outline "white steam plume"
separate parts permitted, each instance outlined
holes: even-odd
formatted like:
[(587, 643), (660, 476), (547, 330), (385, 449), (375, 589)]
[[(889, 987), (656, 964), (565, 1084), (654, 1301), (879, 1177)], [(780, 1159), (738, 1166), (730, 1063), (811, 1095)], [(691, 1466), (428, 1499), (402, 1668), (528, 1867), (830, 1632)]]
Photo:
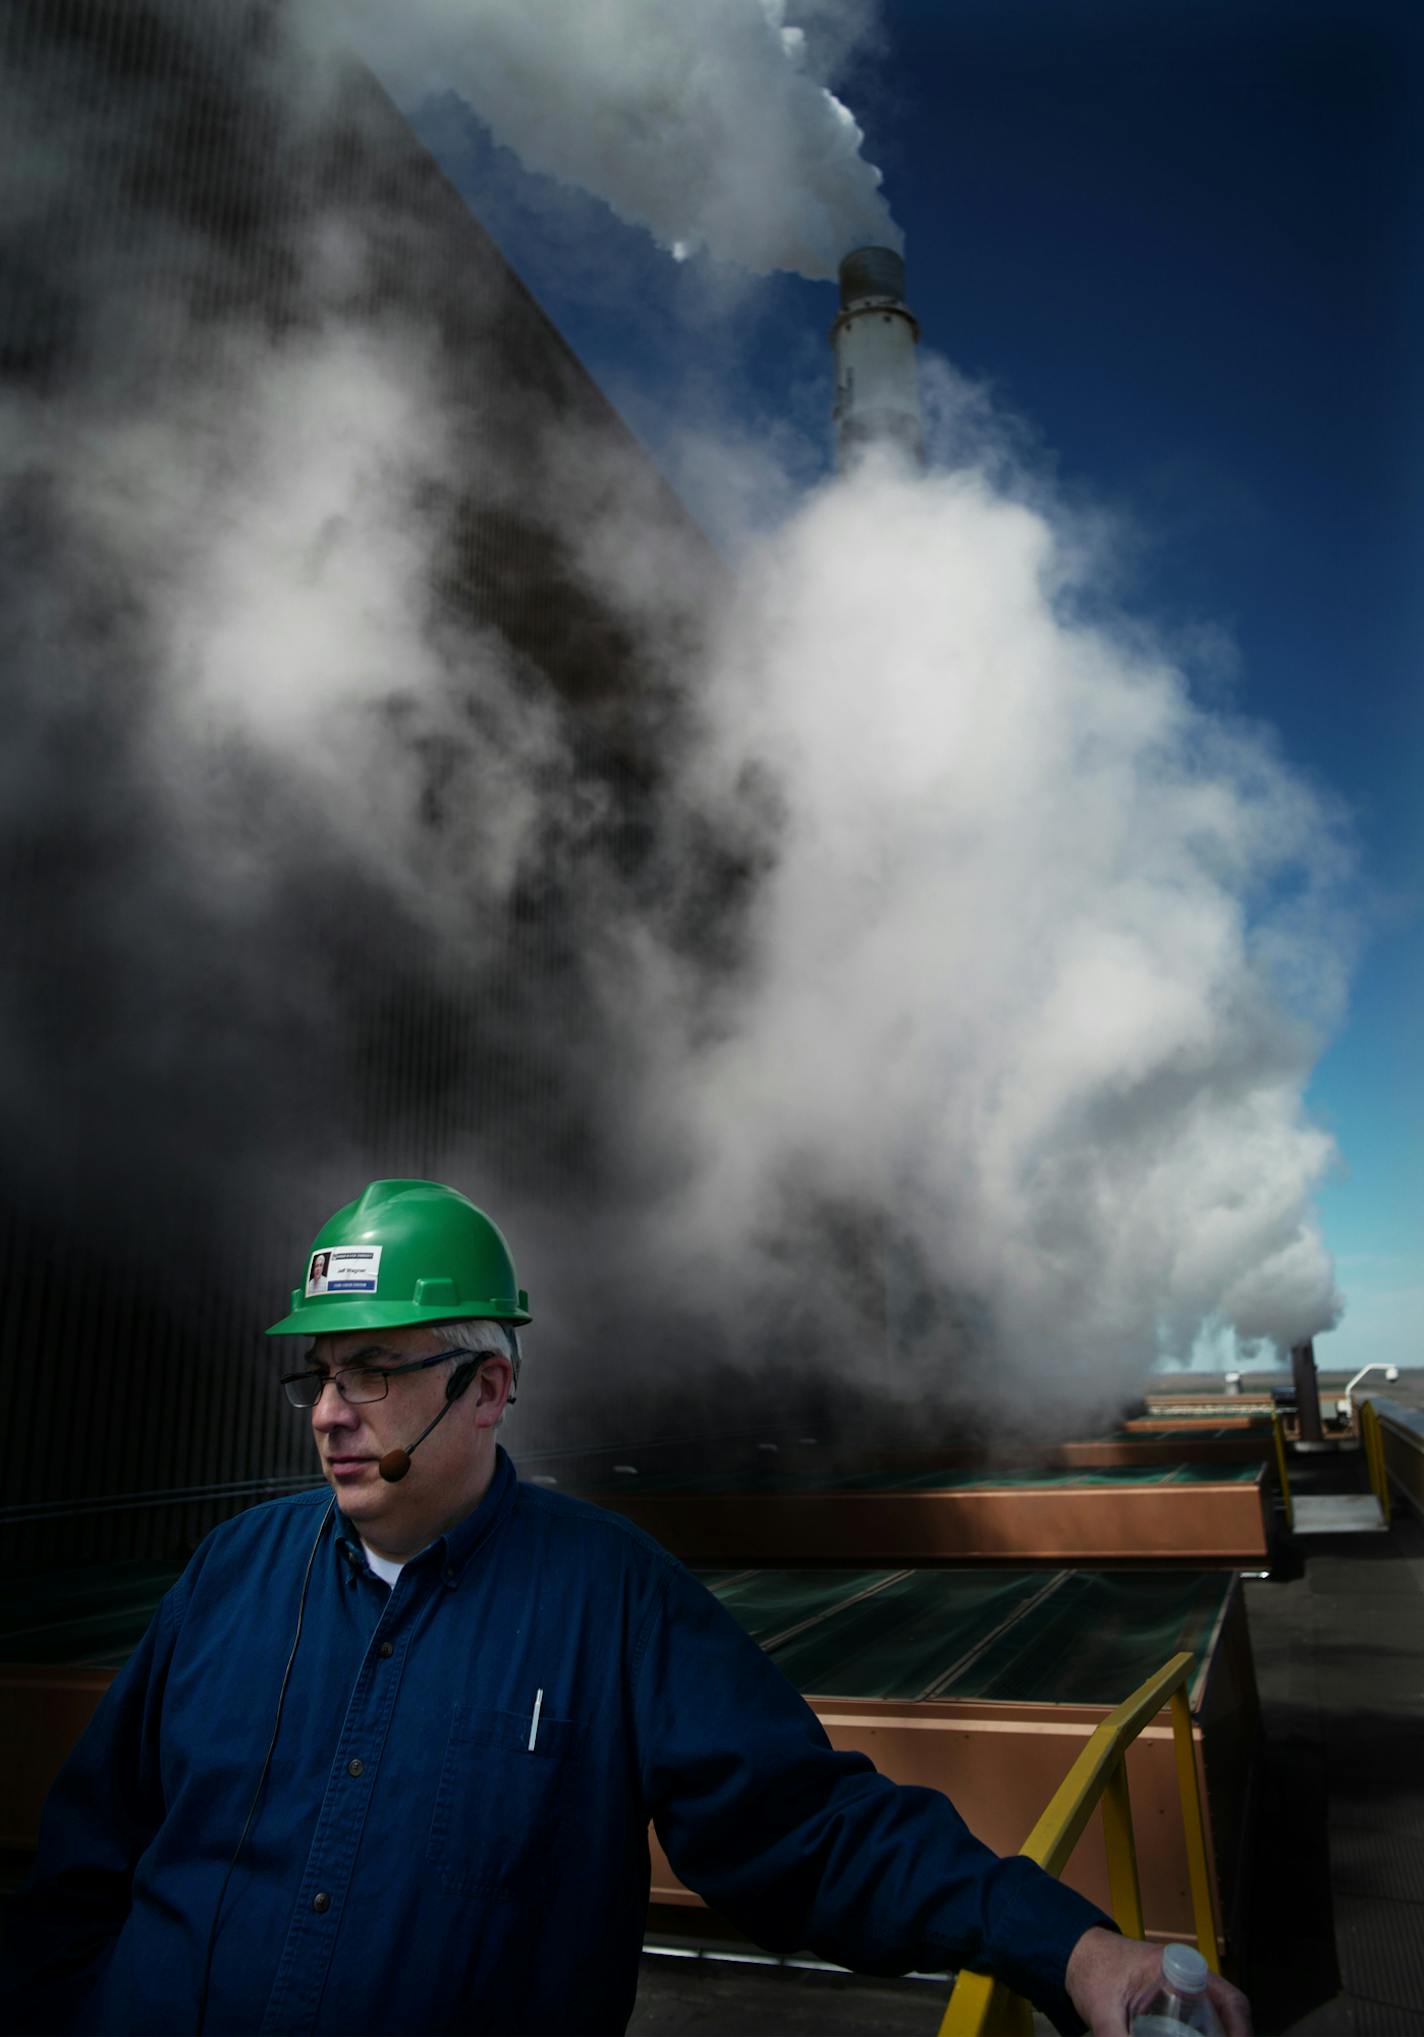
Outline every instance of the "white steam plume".
[(350, 34), (403, 104), (433, 91), (455, 90), (529, 169), (588, 190), (681, 258), (700, 250), (759, 274), (779, 269), (830, 278), (846, 249), (868, 243), (900, 245), (900, 234), (879, 191), (880, 173), (862, 154), (863, 133), (817, 67), (817, 53), (840, 54), (868, 18), (863, 0), (834, 0), (810, 10), (821, 31), (814, 39), (787, 21), (785, 0), (401, 0), (347, 0), (333, 13), (318, 0), (307, 0), (311, 27), (321, 35)]
[[(1183, 677), (1138, 627), (1084, 621), (1095, 545), (1053, 507), (1005, 478), (991, 419), (955, 470), (918, 478), (869, 467), (789, 514), (781, 531), (748, 548), (734, 600), (709, 601), (700, 643), (668, 614), (673, 576), (621, 462), (555, 412), (510, 448), (496, 331), (470, 385), (455, 384), (434, 326), (360, 286), (390, 256), (393, 225), (379, 210), (345, 247), (318, 219), (297, 245), (303, 317), (271, 329), (240, 316), (126, 320), (122, 274), (85, 276), (93, 329), (105, 335), (60, 402), (16, 388), (1, 419), (14, 699), (7, 829), (82, 874), (69, 949), (83, 956), (82, 1000), (63, 974), (33, 1001), (21, 967), (0, 1004), (13, 1096), (2, 1096), (12, 1152), (44, 1144), (57, 1172), (93, 1172), (96, 1127), (111, 1124), (116, 1171), (139, 1149), (208, 1183), (213, 1154), (240, 1180), (227, 1233), (252, 1224), (279, 1181), (283, 1230), (310, 1229), (369, 1175), (407, 1170), (361, 1112), (383, 1069), (411, 1048), (373, 1031), (372, 990), (398, 981), (413, 945), (492, 1063), (535, 1049), (556, 1100), (570, 1099), (559, 1161), (540, 1181), (517, 1165), (528, 1123), (499, 1121), (495, 1081), (464, 1108), (462, 1130), (420, 1131), (419, 1168), (465, 1186), (504, 1221), (537, 1289), (543, 1351), (648, 1353), (684, 1393), (702, 1347), (674, 1333), (724, 1320), (762, 1368), (789, 1350), (834, 1376), (953, 1391), (967, 1349), (975, 1375), (1083, 1412), (1137, 1386), (1159, 1349), (1184, 1355), (1204, 1326), (1289, 1342), (1324, 1327), (1339, 1306), (1309, 1197), (1332, 1158), (1301, 1107), (1312, 1044), (1335, 1014), (1341, 949), (1334, 899), (1345, 862), (1336, 821), (1261, 738), (1194, 709)], [(542, 674), (436, 597), (456, 483), (484, 504), (564, 517), (560, 535), (602, 603), (644, 620), (632, 752), (697, 703), (703, 740), (689, 759), (674, 740), (653, 760), (663, 776), (632, 849), (569, 747), (598, 719), (593, 705), (557, 712)], [(443, 244), (410, 217), (396, 243), (402, 277), (441, 264)], [(548, 896), (559, 938), (542, 950), (518, 932)], [(12, 932), (39, 960), (54, 943), (42, 914)], [(220, 253), (197, 240), (179, 273), (222, 274)], [(684, 869), (701, 843), (716, 878), (698, 896)], [(486, 966), (518, 950), (528, 995)], [(587, 1178), (562, 1164), (562, 1145), (595, 1153)]]
[(1343, 993), (1339, 885), (1350, 864), (1337, 816), (1278, 759), (1269, 738), (1198, 711), (1183, 677), (1137, 626), (1075, 620), (1091, 546), (1067, 516), (1008, 494), (977, 465), (920, 479), (890, 465), (828, 488), (749, 558), (706, 684), (710, 770), (734, 814), (750, 778), (770, 773), (780, 814), (778, 855), (757, 897), (754, 961), (667, 1057), (652, 1088), (663, 1114), (676, 1098), (686, 1186), (663, 1209), (662, 1251), (679, 1282), (720, 1262), (723, 1292), (760, 1291), (802, 1318), (833, 1296), (814, 1332), (824, 1349), (845, 1341), (823, 1250), (787, 1242), (812, 1199), (871, 1214), (857, 1246), (883, 1293), (906, 1392), (978, 1348), (1004, 1391), (1079, 1410), (1135, 1391), (1158, 1353), (1186, 1360), (1198, 1335), (1224, 1322), (1242, 1339), (1293, 1343), (1331, 1325), (1341, 1306), (1310, 1202), (1335, 1148), (1305, 1117), (1301, 1096), (1311, 1056)]

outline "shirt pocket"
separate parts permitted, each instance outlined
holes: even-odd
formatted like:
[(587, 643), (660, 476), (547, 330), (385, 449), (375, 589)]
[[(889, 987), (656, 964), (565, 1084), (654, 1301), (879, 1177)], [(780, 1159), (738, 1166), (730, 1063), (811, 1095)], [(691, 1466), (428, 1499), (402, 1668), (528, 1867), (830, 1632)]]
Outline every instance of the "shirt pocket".
[(455, 1703), (426, 1848), (426, 1859), (454, 1893), (517, 1892), (538, 1883), (543, 1865), (571, 1821), (580, 1786), (584, 1731), (580, 1722), (559, 1718), (542, 1706), (531, 1750), (531, 1714), (487, 1710)]

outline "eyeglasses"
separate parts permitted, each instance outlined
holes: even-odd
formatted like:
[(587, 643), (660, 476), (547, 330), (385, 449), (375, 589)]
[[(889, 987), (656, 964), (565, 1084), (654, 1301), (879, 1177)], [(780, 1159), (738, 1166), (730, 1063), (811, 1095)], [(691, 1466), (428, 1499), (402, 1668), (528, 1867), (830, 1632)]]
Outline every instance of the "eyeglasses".
[(326, 1385), (331, 1382), (344, 1402), (355, 1404), (377, 1401), (387, 1397), (389, 1378), (430, 1368), (451, 1359), (480, 1357), (499, 1353), (478, 1353), (463, 1347), (442, 1350), (427, 1358), (396, 1366), (377, 1366), (359, 1362), (330, 1373), (314, 1369), (283, 1377), (281, 1382), (289, 1402), (296, 1408), (310, 1409), (316, 1406)]

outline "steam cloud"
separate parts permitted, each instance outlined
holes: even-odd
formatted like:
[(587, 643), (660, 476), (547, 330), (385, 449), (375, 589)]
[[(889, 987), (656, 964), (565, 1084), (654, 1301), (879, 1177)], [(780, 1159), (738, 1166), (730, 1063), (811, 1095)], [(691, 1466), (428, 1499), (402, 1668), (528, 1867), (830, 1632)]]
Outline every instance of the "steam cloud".
[(995, 1353), (1007, 1384), (1066, 1406), (1134, 1391), (1154, 1351), (1185, 1356), (1208, 1325), (1289, 1345), (1332, 1323), (1340, 1303), (1308, 1201), (1334, 1150), (1301, 1110), (1314, 1027), (1329, 1022), (1341, 989), (1336, 889), (1349, 857), (1332, 816), (1278, 758), (1266, 738), (1194, 708), (1184, 677), (1138, 627), (1081, 617), (1090, 556), (1072, 518), (1006, 489), (978, 465), (917, 477), (889, 463), (825, 490), (747, 563), (709, 674), (707, 770), (725, 788), (770, 759), (783, 805), (777, 858), (756, 899), (756, 957), (719, 1037), (667, 1082), (690, 1097), (692, 1166), (688, 1199), (669, 1216), (669, 1248), (721, 1249), (729, 1280), (778, 1229), (788, 1191), (808, 1179), (831, 1201), (880, 1207), (893, 1341), (912, 1381), (957, 1345)]
[[(195, 240), (171, 263), (178, 364), (154, 376), (124, 270), (70, 277), (107, 345), (56, 417), (21, 387), (0, 424), (15, 706), (8, 850), (21, 861), (85, 851), (83, 889), (42, 936), (16, 932), (22, 958), (4, 1009), (7, 1130), (61, 1174), (142, 1149), (231, 1233), (263, 1209), (291, 1255), (324, 1213), (371, 1176), (404, 1170), (346, 1108), (400, 1032), (353, 1033), (391, 944), (412, 953), (497, 1060), (537, 1051), (573, 1104), (597, 1189), (520, 1163), (521, 1130), (491, 1115), (423, 1143), (426, 1170), (467, 1187), (507, 1224), (537, 1295), (541, 1352), (638, 1354), (668, 1378), (668, 1354), (747, 1344), (907, 1394), (953, 1384), (958, 1366), (1081, 1415), (1135, 1389), (1158, 1350), (1184, 1357), (1204, 1329), (1289, 1343), (1328, 1325), (1340, 1306), (1309, 1200), (1333, 1153), (1300, 1101), (1312, 1052), (1340, 997), (1337, 897), (1348, 862), (1335, 819), (1257, 734), (1202, 713), (1165, 650), (1090, 599), (1093, 548), (1073, 519), (1002, 470), (991, 420), (928, 477), (873, 465), (818, 492), (740, 561), (736, 603), (711, 598), (689, 640), (648, 504), (608, 510), (622, 483), (581, 433), (511, 447), (493, 416), (455, 401), (423, 329), (363, 286), (391, 249), (391, 220), (314, 220), (301, 250), (311, 313), (293, 330), (193, 308), (188, 285), (213, 283), (219, 254)], [(443, 76), (501, 116), (528, 161), (589, 182), (668, 241), (701, 241), (729, 259), (824, 272), (849, 239), (889, 237), (856, 137), (787, 49), (778, 12), (726, 0), (705, 76), (689, 77), (697, 8), (558, 5), (561, 39), (527, 1), (421, 15), (471, 47)], [(563, 715), (496, 632), (453, 627), (434, 596), (457, 483), (502, 514), (539, 470), (578, 577), (637, 627), (656, 666), (638, 740), (666, 737), (649, 838), (635, 856), (617, 841), (613, 794), (577, 753), (597, 706)], [(713, 111), (731, 95), (781, 167), (733, 183)], [(84, 1025), (66, 1034), (48, 944), (62, 934), (86, 961)], [(550, 956), (518, 930), (551, 898), (578, 951)], [(511, 946), (528, 962), (523, 990), (487, 973)], [(285, 1064), (322, 1071), (317, 1095), (271, 1073)], [(70, 171), (47, 143), (45, 205)]]
[[(879, 190), (881, 173), (862, 156), (863, 133), (818, 68), (818, 53), (844, 55), (869, 17), (863, 0), (824, 0), (806, 10), (816, 33), (787, 23), (785, 0), (446, 0), (412, 0), (395, 10), (378, 0), (347, 0), (340, 18), (401, 100), (453, 88), (529, 168), (592, 192), (681, 259), (700, 250), (759, 274), (778, 269), (831, 278), (847, 248), (868, 243), (899, 246), (900, 236)], [(323, 29), (323, 16), (312, 14), (312, 32)]]

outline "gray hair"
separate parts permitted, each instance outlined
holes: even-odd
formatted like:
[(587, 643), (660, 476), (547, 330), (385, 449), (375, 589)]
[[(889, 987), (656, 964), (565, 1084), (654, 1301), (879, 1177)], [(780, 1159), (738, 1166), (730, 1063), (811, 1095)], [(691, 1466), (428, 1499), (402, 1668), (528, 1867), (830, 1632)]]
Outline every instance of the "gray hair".
[(517, 1331), (513, 1325), (491, 1319), (468, 1319), (437, 1323), (430, 1327), (437, 1341), (452, 1351), (467, 1350), (478, 1353), (505, 1356), (510, 1362), (516, 1388), (522, 1361)]

